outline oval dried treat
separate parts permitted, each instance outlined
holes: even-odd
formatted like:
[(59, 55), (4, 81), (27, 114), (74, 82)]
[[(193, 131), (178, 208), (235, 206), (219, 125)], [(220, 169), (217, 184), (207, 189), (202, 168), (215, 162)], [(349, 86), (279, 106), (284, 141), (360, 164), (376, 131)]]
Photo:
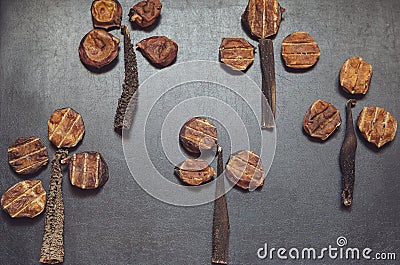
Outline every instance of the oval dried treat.
[(308, 33), (304, 32), (294, 32), (285, 38), (282, 43), (282, 56), (286, 65), (286, 66), (297, 69), (305, 69), (311, 67), (316, 64), (319, 58), (320, 54), (320, 50), (318, 44), (314, 40)]
[(46, 203), (46, 192), (44, 189), (40, 180), (26, 180), (16, 184), (7, 190), (2, 196), (1, 201), (1, 205), (3, 210), (7, 211), (12, 218), (27, 217), (32, 218), (40, 214), (44, 210)]
[(85, 35), (81, 41), (78, 50), (81, 61), (85, 64), (92, 67), (100, 68), (110, 63), (117, 57), (119, 53), (119, 49), (118, 47), (120, 40), (111, 34), (106, 31), (102, 29), (94, 29)]
[(326, 102), (322, 100), (316, 100), (310, 107), (307, 111), (304, 117), (303, 122), (303, 128), (306, 133), (311, 136), (323, 140), (325, 140), (340, 126), (341, 122), (340, 114), (339, 110), (330, 103)]
[(171, 64), (176, 58), (178, 50), (178, 46), (175, 42), (168, 38), (164, 36), (154, 36), (143, 40), (135, 45), (140, 48), (140, 50), (145, 57), (152, 63), (158, 66), (165, 67)]
[(116, 0), (96, 0), (92, 2), (91, 11), (93, 23), (93, 27), (107, 29), (121, 26), (122, 8), (121, 4)]
[(68, 148), (76, 146), (80, 142), (83, 137), (85, 130), (83, 119), (79, 113), (70, 108), (62, 108), (54, 111), (51, 116), (48, 122), (48, 137), (51, 142), (58, 148)]
[(377, 107), (364, 107), (360, 114), (358, 118), (358, 127), (360, 131), (366, 140), (374, 144), (379, 148), (386, 144), (394, 139), (397, 129), (397, 122), (395, 118), (387, 111), (383, 108)]
[(231, 182), (244, 189), (248, 189), (253, 190), (263, 185), (265, 177), (263, 167), (259, 156), (253, 152), (247, 150), (243, 150), (235, 153), (231, 155), (228, 162), (226, 166), (226, 176)]
[(190, 153), (199, 154), (203, 151), (210, 150), (215, 147), (218, 139), (217, 130), (215, 126), (208, 119), (201, 117), (196, 117), (188, 120), (182, 127), (179, 134), (179, 138), (180, 142), (185, 149)]
[(372, 74), (372, 66), (366, 61), (359, 57), (352, 57), (345, 61), (340, 71), (340, 75), (339, 77), (341, 86), (347, 93), (354, 94), (366, 94), (368, 90)]
[(68, 171), (71, 184), (82, 189), (95, 189), (104, 185), (108, 181), (109, 175), (108, 168), (107, 164), (100, 153), (93, 151), (86, 152), (75, 154), (61, 161), (63, 164), (68, 163), (69, 165), (69, 171)]
[(254, 47), (246, 40), (242, 38), (236, 37), (231, 37), (229, 38), (223, 38), (219, 49), (220, 53), (220, 60), (224, 63), (233, 68), (239, 70), (245, 70), (253, 63), (254, 59)]
[(199, 185), (203, 183), (207, 182), (211, 180), (215, 174), (214, 170), (205, 160), (199, 159), (188, 159), (175, 168), (175, 174), (184, 182), (190, 185)]
[(43, 166), (47, 165), (49, 159), (47, 149), (43, 144), (38, 137), (30, 136), (32, 137), (21, 137), (16, 140), (12, 143), (8, 149), (8, 161), (10, 165), (15, 172), (19, 174), (31, 174), (36, 172)]
[(131, 22), (134, 22), (141, 27), (147, 27), (155, 23), (161, 12), (162, 6), (161, 2), (158, 0), (145, 0), (147, 1), (142, 1), (133, 6), (130, 10), (129, 17)]

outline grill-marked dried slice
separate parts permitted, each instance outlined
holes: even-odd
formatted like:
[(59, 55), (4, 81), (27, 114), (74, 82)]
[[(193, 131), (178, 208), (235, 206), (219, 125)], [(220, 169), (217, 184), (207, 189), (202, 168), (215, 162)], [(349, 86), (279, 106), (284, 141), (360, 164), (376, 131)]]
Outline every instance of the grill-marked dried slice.
[(318, 138), (322, 140), (326, 140), (341, 124), (340, 111), (330, 103), (326, 102), (322, 100), (316, 100), (310, 107), (307, 111), (304, 117), (303, 122), (303, 128), (306, 133), (313, 137)]
[(203, 183), (207, 182), (211, 180), (215, 174), (214, 170), (205, 160), (201, 159), (187, 159), (175, 168), (175, 174), (184, 182), (190, 185), (199, 185)]
[(297, 69), (305, 69), (310, 67), (317, 63), (320, 55), (320, 50), (318, 45), (312, 37), (308, 33), (304, 32), (294, 32), (285, 38), (282, 43), (282, 51), (281, 51), (285, 64), (289, 67)]
[(160, 14), (162, 7), (162, 3), (158, 0), (146, 0), (140, 2), (133, 6), (130, 10), (129, 17), (131, 22), (134, 22), (141, 27), (147, 27), (155, 23)]
[(250, 44), (247, 40), (237, 37), (232, 37), (228, 38), (223, 38), (219, 49), (220, 51), (220, 60), (233, 68), (239, 70), (245, 70), (253, 63), (254, 59), (254, 46)]
[(210, 150), (215, 147), (218, 139), (217, 130), (215, 126), (208, 119), (201, 117), (196, 117), (188, 120), (182, 127), (179, 134), (179, 138), (182, 145), (187, 151), (191, 153), (198, 154), (206, 150)]
[(372, 74), (372, 66), (366, 61), (359, 57), (352, 57), (345, 61), (340, 71), (340, 83), (342, 88), (347, 92), (351, 94), (366, 94), (368, 90)]
[(54, 111), (51, 116), (48, 122), (48, 137), (51, 142), (58, 148), (67, 148), (74, 147), (83, 137), (85, 130), (84, 124), (81, 115), (75, 111), (71, 108), (62, 108)]
[(226, 176), (231, 182), (244, 189), (248, 189), (253, 190), (263, 185), (265, 177), (263, 168), (261, 160), (259, 156), (253, 152), (246, 150), (241, 150), (231, 155), (228, 162), (226, 166)]
[(44, 189), (40, 180), (26, 180), (16, 184), (7, 190), (3, 195), (1, 199), (1, 205), (3, 210), (7, 211), (12, 218), (27, 217), (32, 218), (40, 214), (44, 210), (46, 203), (46, 192)]
[(47, 149), (43, 144), (38, 137), (30, 136), (32, 137), (21, 137), (14, 141), (8, 149), (8, 160), (10, 165), (16, 173), (21, 174), (31, 174), (36, 172), (43, 166), (47, 165), (49, 159)]
[(121, 26), (122, 8), (121, 4), (116, 0), (96, 0), (92, 2), (91, 11), (93, 23), (93, 27), (107, 29)]
[(364, 107), (360, 114), (358, 118), (358, 127), (360, 131), (366, 140), (374, 144), (379, 148), (386, 144), (394, 139), (397, 129), (397, 122), (395, 118), (387, 111), (383, 108), (377, 107)]
[(161, 67), (165, 67), (173, 63), (176, 58), (178, 50), (178, 45), (172, 40), (164, 36), (152, 36), (154, 37), (146, 38), (135, 45), (139, 48), (143, 55), (152, 63), (156, 65)]

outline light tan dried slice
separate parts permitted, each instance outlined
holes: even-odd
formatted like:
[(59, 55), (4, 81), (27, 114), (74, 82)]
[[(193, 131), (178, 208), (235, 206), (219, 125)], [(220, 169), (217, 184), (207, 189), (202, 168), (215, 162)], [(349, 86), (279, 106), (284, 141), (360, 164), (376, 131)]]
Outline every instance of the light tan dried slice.
[(377, 107), (364, 107), (360, 114), (358, 118), (358, 127), (360, 131), (366, 140), (374, 144), (379, 148), (389, 142), (393, 140), (397, 131), (397, 122), (395, 118), (387, 111), (383, 108)]
[(220, 51), (220, 60), (224, 63), (233, 68), (239, 70), (245, 70), (253, 63), (254, 59), (254, 46), (250, 44), (247, 40), (239, 37), (231, 37), (229, 38), (223, 38), (219, 49)]
[(294, 32), (285, 38), (282, 43), (282, 56), (286, 65), (289, 67), (297, 69), (305, 69), (311, 67), (316, 64), (319, 58), (320, 54), (320, 50), (318, 45), (312, 37), (308, 33), (304, 32)]
[(107, 29), (115, 27), (121, 27), (122, 8), (121, 4), (116, 0), (96, 0), (92, 2), (91, 11), (93, 23), (93, 27)]
[(340, 71), (340, 78), (339, 76), (341, 86), (345, 91), (351, 94), (366, 94), (369, 88), (370, 81), (372, 76), (372, 66), (366, 61), (359, 57), (352, 57), (344, 62)]
[(191, 153), (198, 154), (205, 150), (210, 150), (215, 147), (218, 139), (217, 130), (213, 123), (211, 123), (208, 119), (201, 117), (196, 117), (188, 120), (182, 127), (179, 134), (179, 138), (182, 145), (187, 151)]
[(205, 160), (199, 159), (187, 159), (182, 163), (175, 168), (175, 174), (184, 182), (190, 185), (199, 185), (203, 183), (207, 182), (211, 180), (215, 174), (214, 170)]

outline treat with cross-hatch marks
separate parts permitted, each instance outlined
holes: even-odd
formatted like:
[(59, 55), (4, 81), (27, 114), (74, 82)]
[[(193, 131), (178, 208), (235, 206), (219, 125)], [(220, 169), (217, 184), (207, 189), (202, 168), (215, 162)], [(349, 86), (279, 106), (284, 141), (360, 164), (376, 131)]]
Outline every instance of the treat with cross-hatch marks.
[(91, 11), (94, 28), (99, 28), (108, 29), (121, 26), (122, 8), (121, 4), (116, 0), (96, 0), (92, 2)]
[(320, 54), (320, 50), (318, 45), (312, 37), (306, 32), (294, 32), (285, 38), (282, 43), (282, 48), (281, 53), (283, 59), (287, 67), (298, 69), (304, 69), (309, 68), (316, 64), (319, 58)]
[(302, 125), (304, 130), (307, 134), (311, 136), (322, 140), (326, 140), (341, 124), (341, 119), (339, 110), (330, 103), (322, 100), (316, 100), (310, 107), (307, 111), (304, 117)]
[(366, 94), (369, 88), (371, 78), (372, 74), (372, 66), (367, 62), (363, 59), (359, 57), (352, 57), (345, 61), (341, 68), (339, 78), (341, 87), (348, 93), (361, 95)]
[(248, 189), (253, 190), (263, 185), (265, 177), (263, 168), (261, 160), (258, 155), (251, 151), (245, 150), (241, 150), (231, 155), (228, 162), (226, 166), (226, 176), (231, 182), (244, 189)]
[(38, 137), (32, 136), (30, 137), (21, 137), (17, 139), (9, 146), (8, 151), (8, 161), (10, 165), (15, 172), (19, 174), (31, 174), (36, 172), (43, 166), (47, 165), (49, 159), (47, 149), (43, 144)]
[(185, 183), (191, 185), (199, 185), (203, 183), (207, 182), (211, 180), (215, 174), (214, 170), (205, 160), (201, 159), (187, 159), (175, 168), (175, 174)]
[(26, 180), (18, 183), (11, 187), (2, 195), (1, 200), (1, 205), (3, 210), (7, 211), (12, 218), (27, 217), (32, 218), (40, 214), (44, 210), (46, 203), (46, 192), (44, 189), (40, 180)]
[(61, 160), (63, 164), (69, 163), (69, 169), (68, 171), (71, 184), (82, 189), (95, 189), (104, 185), (108, 180), (109, 176), (108, 167), (103, 157), (99, 152), (92, 151), (82, 152), (83, 153), (74, 154), (68, 158)]
[(195, 117), (188, 120), (182, 127), (179, 134), (179, 138), (180, 142), (185, 149), (189, 152), (195, 154), (200, 154), (202, 151), (211, 150), (215, 147), (218, 139), (217, 130), (213, 123), (207, 119), (202, 117)]
[(51, 116), (48, 122), (48, 137), (51, 142), (58, 148), (68, 148), (76, 146), (80, 142), (83, 137), (85, 130), (84, 122), (81, 115), (77, 112), (71, 108), (62, 108), (54, 111)]
[(364, 107), (360, 114), (358, 118), (358, 127), (360, 131), (366, 140), (374, 144), (379, 148), (386, 144), (394, 139), (397, 129), (397, 122), (395, 118), (388, 111), (383, 108), (372, 106), (374, 107)]
[(254, 46), (250, 44), (247, 40), (239, 37), (230, 37), (228, 38), (223, 38), (219, 49), (220, 51), (220, 60), (227, 65), (235, 69), (240, 70), (245, 70), (253, 63), (254, 59)]

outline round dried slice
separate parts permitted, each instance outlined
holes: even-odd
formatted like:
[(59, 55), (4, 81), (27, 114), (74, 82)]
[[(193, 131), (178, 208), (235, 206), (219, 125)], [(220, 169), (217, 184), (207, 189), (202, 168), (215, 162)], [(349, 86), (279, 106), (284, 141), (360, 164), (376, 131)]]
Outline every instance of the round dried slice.
[(10, 165), (15, 172), (19, 174), (31, 174), (36, 172), (43, 166), (47, 165), (49, 159), (47, 149), (43, 144), (38, 137), (32, 136), (30, 137), (21, 137), (17, 139), (12, 143), (8, 149), (8, 161)]
[(61, 161), (63, 164), (68, 163), (69, 165), (69, 171), (68, 171), (71, 184), (82, 189), (95, 189), (104, 185), (108, 181), (109, 175), (108, 168), (107, 164), (101, 154), (97, 152), (93, 151), (89, 151), (76, 154)]
[(184, 182), (190, 185), (199, 185), (203, 183), (207, 182), (211, 180), (215, 174), (215, 172), (211, 166), (205, 160), (201, 159), (187, 159), (179, 165), (180, 166), (175, 167), (175, 174)]
[(372, 74), (372, 66), (366, 61), (359, 57), (352, 57), (345, 61), (340, 71), (340, 75), (339, 77), (341, 86), (347, 93), (354, 94), (360, 94), (358, 95), (366, 94), (368, 90)]
[(316, 100), (310, 107), (307, 111), (304, 117), (303, 122), (303, 128), (305, 132), (311, 136), (322, 140), (326, 140), (341, 124), (340, 111), (330, 103), (326, 102), (322, 100)]
[(179, 134), (179, 138), (180, 142), (185, 149), (190, 153), (199, 154), (203, 151), (213, 149), (216, 145), (218, 139), (217, 130), (215, 126), (208, 119), (201, 117), (195, 117), (188, 120), (182, 127)]
[(379, 148), (386, 144), (394, 139), (397, 129), (397, 122), (395, 118), (387, 111), (383, 108), (377, 107), (364, 107), (360, 114), (358, 118), (358, 127), (360, 131), (366, 140), (374, 144)]
[(131, 8), (130, 11), (129, 15), (130, 21), (134, 22), (141, 27), (147, 27), (155, 23), (155, 22), (159, 16), (162, 8), (162, 3), (158, 0), (146, 0), (138, 3)]
[(244, 189), (248, 189), (253, 190), (263, 185), (265, 177), (263, 168), (261, 160), (259, 156), (253, 152), (246, 150), (241, 150), (231, 155), (228, 162), (226, 166), (226, 176), (231, 182)]
[(224, 63), (233, 68), (239, 70), (245, 70), (253, 63), (254, 59), (254, 46), (250, 44), (247, 40), (239, 37), (231, 37), (229, 38), (223, 38), (219, 49), (220, 51), (220, 60)]
[(26, 180), (16, 184), (7, 190), (2, 196), (1, 201), (1, 205), (3, 210), (7, 211), (12, 218), (27, 217), (32, 218), (40, 214), (44, 210), (46, 203), (46, 192), (44, 189), (40, 180)]
[(304, 32), (294, 32), (285, 38), (282, 43), (282, 49), (281, 53), (285, 63), (287, 67), (298, 69), (304, 69), (309, 68), (316, 64), (319, 58), (320, 54), (320, 50), (318, 44), (314, 40), (308, 33)]
[(178, 50), (178, 45), (172, 40), (164, 36), (152, 36), (154, 37), (146, 38), (135, 45), (139, 48), (143, 55), (152, 63), (156, 65), (161, 67), (165, 67), (173, 63), (176, 58)]
[(119, 49), (118, 47), (120, 40), (111, 34), (106, 31), (102, 29), (94, 29), (85, 35), (82, 39), (79, 46), (78, 50), (81, 61), (85, 64), (92, 67), (100, 68), (110, 63), (117, 57), (119, 53)]
[(92, 2), (91, 11), (93, 23), (93, 27), (107, 29), (121, 26), (122, 8), (121, 4), (116, 0), (96, 0)]
[(62, 108), (54, 111), (51, 116), (48, 122), (48, 137), (51, 142), (58, 148), (68, 148), (76, 146), (80, 142), (83, 137), (85, 130), (84, 122), (80, 114), (71, 108)]

